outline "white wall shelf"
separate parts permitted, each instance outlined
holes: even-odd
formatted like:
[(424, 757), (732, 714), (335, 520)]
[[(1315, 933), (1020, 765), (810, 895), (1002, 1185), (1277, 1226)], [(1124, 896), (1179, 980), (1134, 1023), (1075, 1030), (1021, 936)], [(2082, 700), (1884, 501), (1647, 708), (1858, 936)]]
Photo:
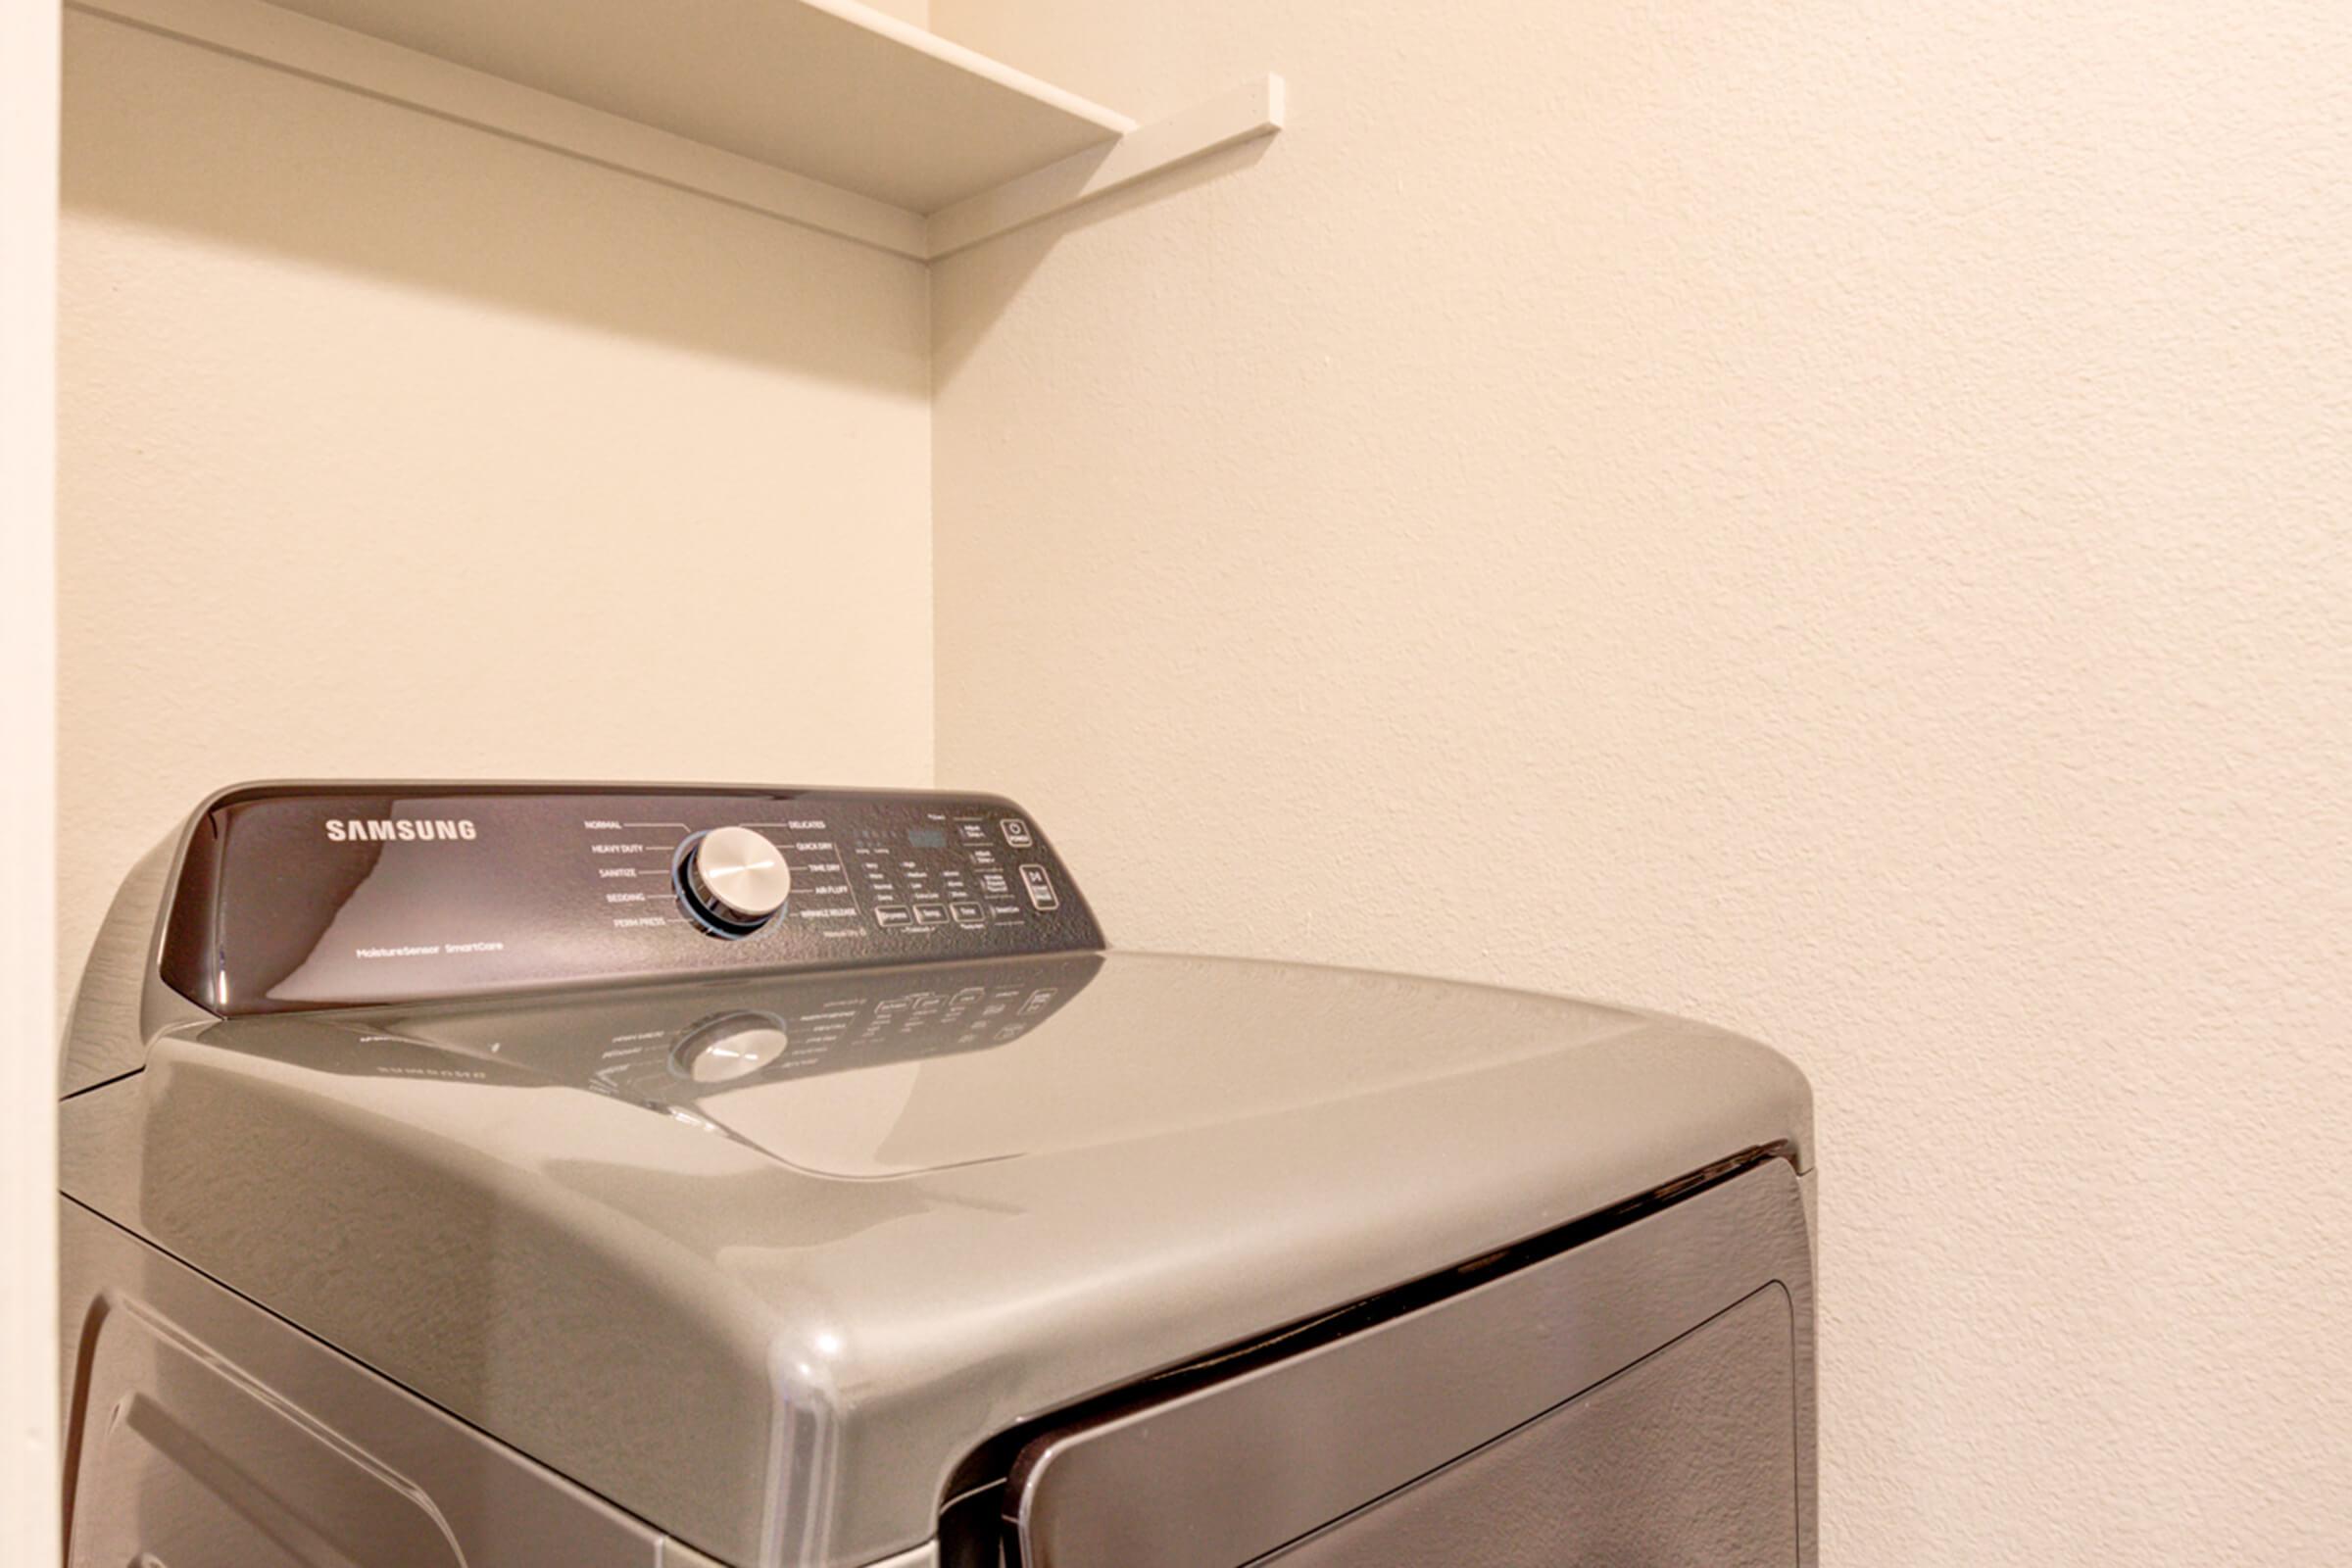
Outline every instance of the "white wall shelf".
[(933, 260), (1224, 147), (1280, 129), (1284, 109), (1281, 79), (1270, 75), (1150, 127), (852, 0), (68, 0), (69, 6), (324, 80), (919, 260)]

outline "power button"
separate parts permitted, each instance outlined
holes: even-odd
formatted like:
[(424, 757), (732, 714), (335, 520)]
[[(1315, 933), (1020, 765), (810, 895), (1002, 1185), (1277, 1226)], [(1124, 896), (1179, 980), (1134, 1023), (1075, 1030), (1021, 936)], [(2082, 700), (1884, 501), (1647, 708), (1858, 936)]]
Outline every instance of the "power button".
[(1032, 847), (1034, 841), (1029, 827), (1025, 820), (1015, 817), (1003, 818), (1000, 825), (1005, 843), (1012, 848), (1021, 849)]

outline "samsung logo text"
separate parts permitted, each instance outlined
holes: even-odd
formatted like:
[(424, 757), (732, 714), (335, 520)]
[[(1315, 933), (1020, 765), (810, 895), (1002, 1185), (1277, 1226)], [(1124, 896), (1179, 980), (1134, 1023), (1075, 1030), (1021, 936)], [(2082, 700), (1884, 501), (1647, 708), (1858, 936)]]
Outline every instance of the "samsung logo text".
[(477, 835), (475, 823), (470, 819), (330, 819), (324, 823), (327, 838), (333, 842), (412, 842), (445, 840), (473, 841)]

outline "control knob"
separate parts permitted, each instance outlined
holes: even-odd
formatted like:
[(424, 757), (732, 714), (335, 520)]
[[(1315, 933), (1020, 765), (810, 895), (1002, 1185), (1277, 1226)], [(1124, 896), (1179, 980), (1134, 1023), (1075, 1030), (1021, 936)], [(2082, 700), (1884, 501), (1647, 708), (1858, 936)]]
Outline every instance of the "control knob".
[(690, 837), (678, 849), (672, 875), (681, 901), (690, 916), (713, 934), (729, 938), (748, 937), (766, 927), (784, 907), (791, 889), (791, 870), (783, 852), (760, 833), (743, 826), (725, 826)]

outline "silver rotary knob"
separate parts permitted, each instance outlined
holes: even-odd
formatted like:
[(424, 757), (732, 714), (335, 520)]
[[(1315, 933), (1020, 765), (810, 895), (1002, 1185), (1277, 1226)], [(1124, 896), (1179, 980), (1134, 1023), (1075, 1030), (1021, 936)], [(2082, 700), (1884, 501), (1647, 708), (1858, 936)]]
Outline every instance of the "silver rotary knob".
[(765, 927), (785, 906), (791, 889), (791, 870), (783, 852), (760, 833), (742, 826), (726, 826), (694, 836), (681, 845), (672, 870), (680, 898), (690, 915), (716, 935), (733, 938), (749, 936)]

